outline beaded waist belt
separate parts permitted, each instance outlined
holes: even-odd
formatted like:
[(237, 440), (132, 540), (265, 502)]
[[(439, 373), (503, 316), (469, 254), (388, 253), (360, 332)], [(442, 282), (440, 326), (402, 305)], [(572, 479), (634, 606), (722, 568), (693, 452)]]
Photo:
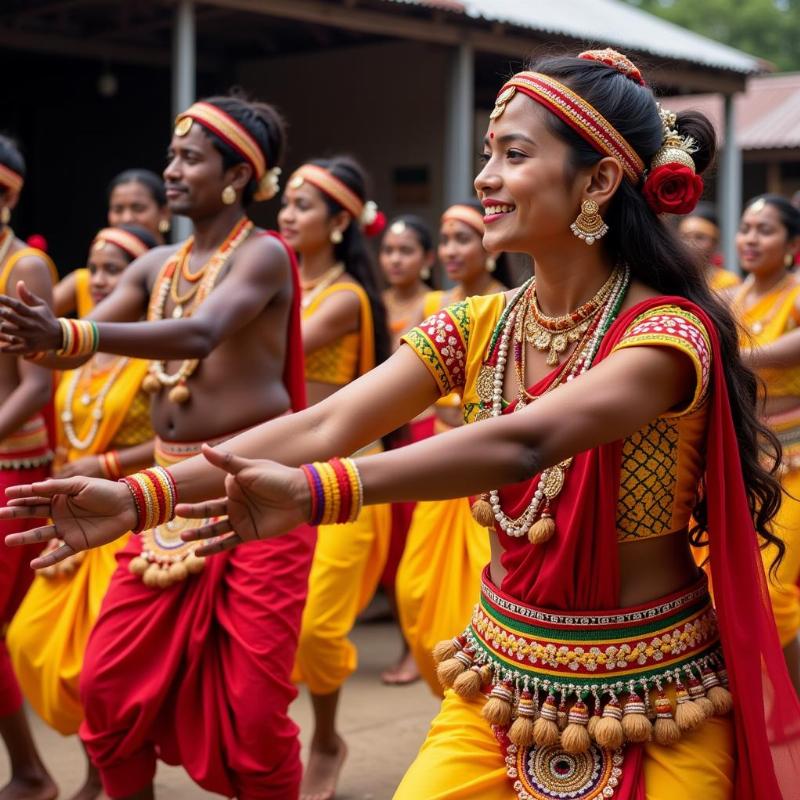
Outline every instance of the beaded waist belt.
[(21, 469), (39, 467), (51, 462), (53, 457), (49, 444), (48, 432), (44, 418), (41, 414), (36, 414), (26, 422), (16, 431), (0, 442), (0, 469)]
[[(129, 568), (132, 573), (141, 576), (144, 583), (152, 588), (167, 588), (186, 579), (189, 575), (200, 573), (204, 567), (205, 560), (194, 553), (202, 543), (196, 542), (186, 543), (181, 538), (181, 532), (207, 524), (211, 520), (175, 518), (155, 528), (143, 531), (139, 535), (142, 548), (140, 555), (131, 560)], [(168, 468), (200, 453), (203, 442), (172, 442), (156, 437), (154, 448), (155, 461), (158, 466)], [(214, 447), (238, 434), (234, 433), (208, 441), (209, 446)]]
[(765, 422), (777, 436), (782, 446), (782, 457), (781, 470), (786, 471), (800, 468), (800, 409), (793, 409), (786, 412), (766, 417)]
[(434, 653), (441, 682), (465, 697), (489, 696), (482, 714), (515, 745), (559, 746), (569, 753), (587, 752), (593, 743), (614, 751), (627, 742), (644, 742), (654, 737), (660, 744), (675, 744), (683, 731), (691, 730), (713, 713), (724, 714), (732, 708), (716, 622), (704, 575), (693, 588), (642, 606), (606, 612), (556, 613), (518, 603), (492, 584), (486, 570), (483, 575), (481, 599), (465, 632), (454, 640), (438, 644)]

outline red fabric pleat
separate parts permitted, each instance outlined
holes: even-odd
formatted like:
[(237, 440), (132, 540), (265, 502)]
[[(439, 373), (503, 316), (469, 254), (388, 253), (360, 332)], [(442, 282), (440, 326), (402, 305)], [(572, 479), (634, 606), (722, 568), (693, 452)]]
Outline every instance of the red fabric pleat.
[[(709, 316), (686, 298), (661, 296), (640, 303), (618, 318), (605, 337), (595, 362), (607, 357), (632, 321), (647, 310), (661, 305), (675, 305), (698, 316), (708, 331), (712, 352), (708, 444), (705, 483), (707, 492), (710, 560), (721, 639), (731, 687), (735, 698), (736, 762), (735, 797), (739, 800), (788, 800), (795, 797), (800, 769), (800, 703), (789, 680), (768, 597), (758, 541), (749, 512), (717, 332)], [(497, 531), (505, 550), (501, 561), (508, 572), (500, 588), (525, 603), (555, 610), (599, 610), (617, 608), (620, 583), (616, 523), (622, 442), (616, 442), (576, 455), (553, 511), (558, 534), (543, 546), (531, 547), (526, 538), (518, 539)], [(519, 515), (530, 501), (538, 478), (501, 490), (504, 511), (513, 517)], [(640, 774), (641, 747), (626, 747), (625, 770)], [(555, 371), (529, 390), (540, 394), (555, 377)], [(617, 790), (620, 800), (636, 800), (643, 787), (637, 786), (635, 795)]]

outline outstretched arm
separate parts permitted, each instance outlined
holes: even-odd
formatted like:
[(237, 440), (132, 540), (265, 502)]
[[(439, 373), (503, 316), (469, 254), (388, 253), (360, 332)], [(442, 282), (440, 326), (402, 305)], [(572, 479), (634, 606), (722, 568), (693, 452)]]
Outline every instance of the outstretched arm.
[[(138, 321), (146, 309), (149, 297), (147, 278), (153, 274), (153, 264), (162, 265), (164, 260), (163, 248), (147, 254), (126, 270), (117, 289), (93, 311), (89, 318), (97, 323), (101, 351), (126, 356), (163, 360), (206, 357), (224, 340), (253, 320), (288, 281), (290, 265), (288, 256), (281, 244), (270, 237), (255, 236), (237, 252), (235, 266), (190, 318), (144, 322)], [(31, 305), (0, 294), (0, 306), (10, 327), (3, 349), (6, 353), (25, 354), (58, 349), (61, 345), (61, 330), (55, 315), (36, 300)]]
[[(627, 436), (691, 396), (695, 378), (691, 361), (676, 351), (652, 346), (619, 351), (584, 375), (546, 395), (519, 412), (466, 426), (397, 450), (356, 460), (363, 483), (365, 503), (458, 498), (524, 480), (572, 455)], [(281, 464), (240, 458), (241, 449), (226, 445), (203, 454), (215, 465), (230, 473), (226, 479), (227, 500), (179, 506), (180, 515), (201, 518), (229, 514), (228, 519), (191, 531), (185, 539), (224, 537), (199, 551), (204, 556), (230, 548), (244, 539), (265, 538), (283, 533), (310, 518), (310, 497), (305, 476), (299, 469), (291, 469)]]

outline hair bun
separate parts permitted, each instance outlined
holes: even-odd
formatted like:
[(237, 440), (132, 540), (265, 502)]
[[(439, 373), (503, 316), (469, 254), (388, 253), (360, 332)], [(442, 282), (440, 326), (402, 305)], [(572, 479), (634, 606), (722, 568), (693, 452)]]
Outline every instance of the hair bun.
[(582, 52), (577, 57), (581, 59), (597, 61), (613, 68), (634, 82), (642, 86), (646, 85), (641, 73), (634, 63), (626, 56), (610, 48), (606, 48), (601, 50), (590, 50)]

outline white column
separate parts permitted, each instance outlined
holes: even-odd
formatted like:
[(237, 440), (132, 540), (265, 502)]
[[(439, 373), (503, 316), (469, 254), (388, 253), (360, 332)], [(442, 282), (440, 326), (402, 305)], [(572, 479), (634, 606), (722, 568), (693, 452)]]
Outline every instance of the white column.
[(474, 195), (473, 183), (474, 157), (474, 52), (470, 44), (462, 44), (452, 53), (447, 100), (447, 109), (444, 168), (444, 200), (447, 205), (468, 199)]
[[(196, 53), (195, 10), (193, 0), (179, 0), (176, 7), (173, 31), (172, 62), (172, 107), (174, 116), (187, 108), (196, 98)], [(190, 220), (184, 217), (176, 217), (173, 221), (173, 241), (180, 241), (192, 234), (192, 226)]]
[(741, 151), (737, 141), (734, 95), (727, 93), (724, 97), (724, 142), (720, 168), (719, 189), (719, 201), (723, 257), (726, 270), (738, 272), (738, 259), (735, 246), (735, 235), (740, 220), (742, 200), (742, 160)]

